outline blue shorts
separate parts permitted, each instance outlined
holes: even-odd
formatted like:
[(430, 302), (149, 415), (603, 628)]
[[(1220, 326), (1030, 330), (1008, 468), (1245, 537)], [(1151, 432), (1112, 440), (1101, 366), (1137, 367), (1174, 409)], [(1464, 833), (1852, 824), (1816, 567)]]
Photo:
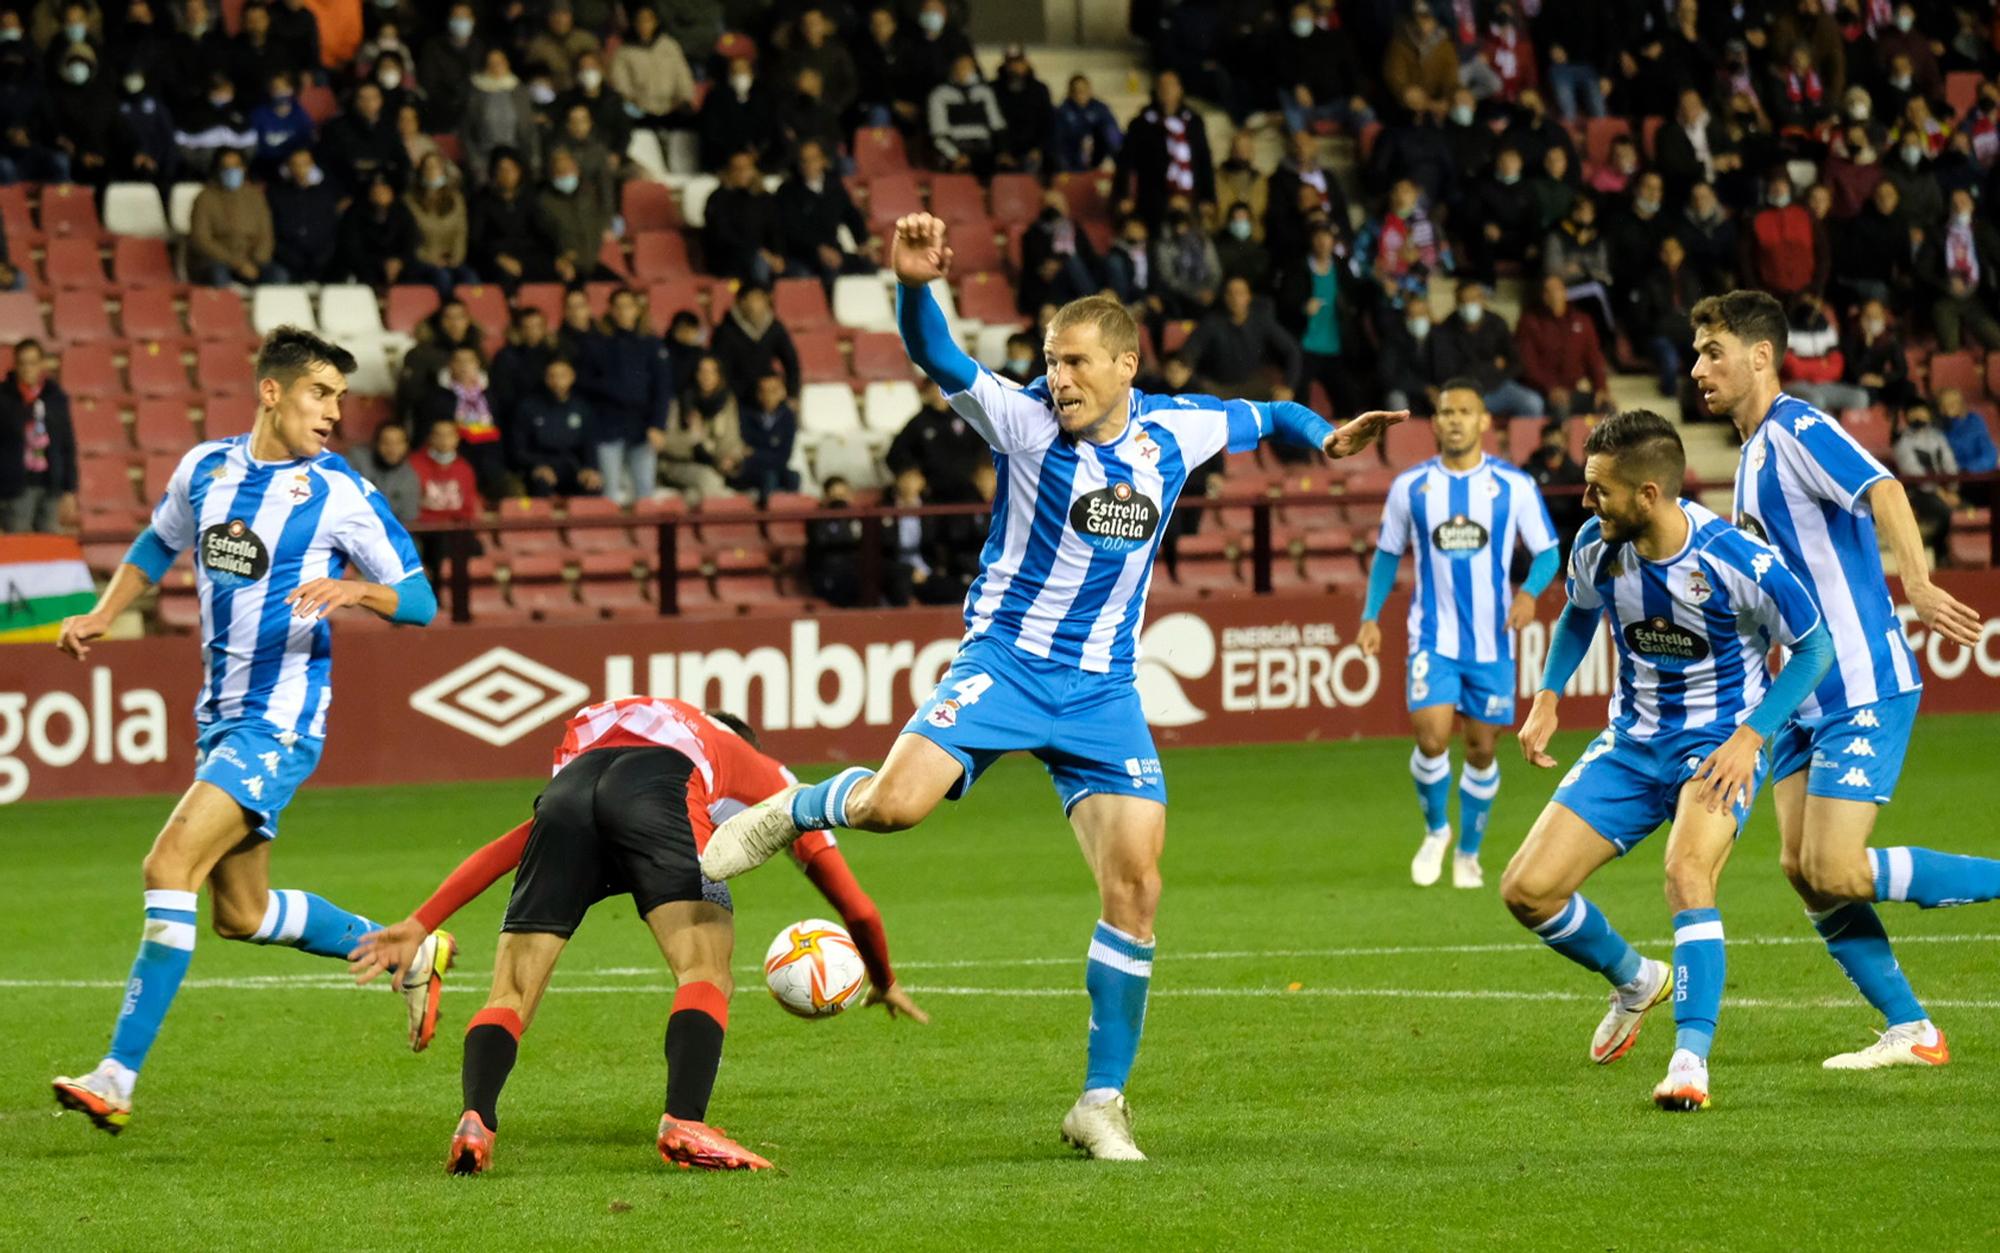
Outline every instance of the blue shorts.
[(962, 646), (934, 692), (903, 729), (931, 740), (956, 758), (965, 772), (947, 795), (959, 800), (989, 765), (1010, 751), (1029, 751), (1045, 764), (1067, 813), (1084, 797), (1094, 793), (1136, 796), (1165, 803), (1167, 787), (1133, 678), (1127, 675), (1093, 673), (1024, 653), (1007, 642), (981, 636)]
[(1453, 660), (1424, 649), (1410, 654), (1406, 671), (1406, 700), (1409, 711), (1441, 705), (1451, 705), (1463, 716), (1492, 725), (1511, 726), (1514, 722), (1515, 665), (1511, 659), (1487, 662)]
[[(1648, 741), (1634, 741), (1608, 728), (1590, 744), (1565, 776), (1551, 799), (1574, 812), (1623, 855), (1675, 815), (1681, 791), (1707, 757), (1728, 738), (1735, 727), (1720, 724)], [(1754, 803), (1756, 793), (1769, 772), (1769, 754), (1760, 751), (1749, 794), (1731, 804), (1739, 833)]]
[(1903, 766), (1917, 714), (1921, 692), (1908, 692), (1840, 713), (1790, 721), (1769, 746), (1773, 779), (1783, 779), (1809, 768), (1808, 795), (1886, 805), (1892, 797)]
[(196, 779), (219, 787), (259, 820), (254, 832), (267, 839), (276, 837), (279, 815), (319, 763), (324, 740), (282, 732), (261, 720), (247, 718), (215, 722), (202, 729), (196, 743)]

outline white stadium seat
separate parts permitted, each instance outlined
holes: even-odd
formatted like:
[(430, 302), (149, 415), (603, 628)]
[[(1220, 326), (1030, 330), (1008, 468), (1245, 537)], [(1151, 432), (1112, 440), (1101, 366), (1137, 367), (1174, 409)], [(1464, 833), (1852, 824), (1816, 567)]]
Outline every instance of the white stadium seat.
[(858, 433), (861, 429), (860, 415), (852, 388), (844, 383), (814, 383), (803, 385), (800, 398), (799, 427), (801, 440), (810, 444), (828, 436)]
[(261, 336), (278, 326), (289, 324), (309, 330), (317, 330), (317, 323), (308, 289), (299, 285), (262, 285), (254, 288), (251, 315), (253, 330)]
[(337, 284), (321, 288), (319, 303), (319, 326), (324, 333), (335, 338), (350, 337), (380, 337), (384, 330), (375, 294), (370, 287), (360, 284)]
[(169, 224), (175, 236), (184, 237), (190, 233), (193, 203), (205, 185), (199, 182), (180, 182), (173, 185), (169, 197)]
[(395, 380), (384, 345), (378, 338), (348, 338), (340, 341), (356, 356), (357, 368), (347, 379), (351, 393), (360, 396), (388, 396), (394, 393)]
[(888, 478), (877, 453), (875, 443), (861, 432), (841, 435), (831, 435), (821, 440), (813, 450), (811, 460), (815, 478), (822, 486), (828, 478), (843, 477), (859, 492), (886, 486)]
[(869, 431), (886, 433), (893, 437), (917, 412), (921, 405), (915, 383), (903, 381), (877, 381), (866, 384), (863, 401), (863, 423)]
[(894, 310), (887, 287), (876, 275), (843, 275), (835, 280), (832, 310), (836, 323), (858, 330), (894, 332), (896, 328)]
[(1001, 325), (997, 326), (982, 326), (973, 334), (974, 346), (972, 354), (978, 362), (996, 370), (1005, 362), (1008, 342), (1018, 331), (1017, 327)]
[(648, 129), (634, 129), (625, 155), (647, 177), (657, 180), (663, 179), (668, 172), (668, 166), (656, 134)]
[(167, 240), (169, 236), (168, 216), (158, 190), (153, 184), (140, 182), (121, 182), (107, 185), (104, 199), (104, 227), (110, 234)]
[(675, 175), (690, 176), (701, 173), (698, 135), (692, 129), (677, 129), (666, 132), (665, 148), (667, 169)]
[(708, 198), (719, 186), (719, 179), (712, 175), (701, 175), (689, 179), (681, 191), (680, 204), (682, 219), (688, 226), (700, 229), (705, 225), (705, 208)]

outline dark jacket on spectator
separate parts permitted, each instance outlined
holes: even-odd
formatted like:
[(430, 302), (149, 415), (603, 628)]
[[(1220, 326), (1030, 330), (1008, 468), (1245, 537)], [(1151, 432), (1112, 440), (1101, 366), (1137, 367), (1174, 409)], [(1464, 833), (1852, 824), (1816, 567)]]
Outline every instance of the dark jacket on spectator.
[(982, 438), (947, 404), (937, 408), (923, 407), (905, 423), (888, 448), (885, 460), (892, 475), (914, 466), (923, 472), (931, 499), (940, 503), (968, 502), (977, 499), (972, 476), (978, 466), (988, 462), (992, 453)]
[(755, 80), (747, 96), (740, 98), (726, 81), (713, 83), (699, 114), (701, 159), (704, 169), (720, 170), (734, 153), (747, 150), (755, 154), (761, 167), (770, 168), (774, 157), (783, 156), (784, 146), (779, 126), (777, 101), (771, 88), (761, 80)]
[[(1150, 103), (1132, 120), (1119, 153), (1114, 182), (1114, 200), (1130, 197), (1135, 201), (1137, 214), (1156, 227), (1174, 190), (1168, 185), (1169, 159), (1167, 151), (1168, 135), (1159, 105)], [(1213, 161), (1202, 115), (1183, 103), (1179, 115), (1186, 127), (1193, 183), (1191, 199), (1196, 203), (1212, 202), (1215, 198)]]
[(1439, 386), (1447, 376), (1442, 363), (1445, 348), (1441, 328), (1434, 325), (1420, 341), (1402, 318), (1394, 318), (1382, 329), (1378, 365), (1380, 377), (1384, 389), (1405, 393), (1408, 402), (1424, 410), (1430, 409), (1425, 389)]
[(505, 199), (490, 185), (472, 203), (468, 260), (489, 283), (508, 279), (493, 258), (505, 254), (522, 263), (527, 281), (542, 279), (552, 272), (553, 240), (534, 191), (524, 183), (511, 199)]
[(775, 195), (775, 207), (782, 243), (778, 250), (785, 256), (811, 260), (817, 266), (817, 249), (823, 246), (839, 248), (838, 227), (846, 224), (857, 246), (870, 236), (867, 223), (853, 203), (839, 177), (829, 169), (818, 191), (810, 189), (796, 173), (781, 185)]
[(432, 133), (455, 132), (463, 122), (471, 90), (470, 78), (480, 71), (486, 57), (486, 46), (476, 33), (462, 46), (455, 43), (447, 31), (431, 37), (423, 46), (417, 60), (417, 74), (425, 89), (424, 125)]
[(1102, 101), (1094, 98), (1086, 105), (1080, 107), (1066, 97), (1055, 109), (1052, 122), (1053, 134), (1051, 146), (1055, 171), (1078, 172), (1094, 169), (1119, 153), (1123, 137), (1113, 113)]
[(544, 387), (540, 387), (518, 403), (508, 435), (510, 462), (525, 479), (533, 469), (545, 466), (555, 471), (562, 483), (572, 482), (581, 470), (595, 466), (595, 447), (598, 441), (597, 425), (592, 405), (573, 388), (568, 397), (560, 402)]
[(414, 256), (417, 240), (415, 220), (399, 196), (380, 211), (365, 198), (356, 198), (342, 216), (338, 230), (339, 237), (334, 272), (355, 281), (381, 287), (389, 282), (384, 263), (392, 259), (408, 264)]
[[(20, 497), (28, 487), (25, 463), (26, 431), (35, 418), (34, 406), (25, 400), (12, 372), (0, 384), (0, 502)], [(78, 486), (78, 458), (68, 396), (54, 377), (45, 377), (38, 399), (42, 409), (42, 420), (49, 438), (47, 488), (55, 493), (74, 493)]]
[(1300, 382), (1302, 358), (1298, 343), (1273, 317), (1266, 301), (1253, 301), (1244, 323), (1237, 324), (1219, 307), (1203, 318), (1181, 349), (1198, 375), (1230, 388), (1250, 380), (1264, 367), (1277, 367), (1286, 385), (1296, 387)]
[(512, 435), (515, 415), (524, 401), (544, 389), (543, 381), (548, 363), (556, 354), (555, 346), (547, 343), (534, 345), (509, 343), (495, 353), (488, 368), (489, 382), (488, 396), (496, 420), (504, 432)]
[(748, 281), (759, 248), (780, 252), (784, 244), (775, 197), (762, 191), (761, 186), (747, 189), (717, 188), (707, 201), (702, 238), (705, 264), (711, 273)]
[(1635, 337), (1665, 337), (1684, 350), (1692, 343), (1692, 330), (1688, 315), (1693, 304), (1707, 294), (1706, 285), (1691, 261), (1684, 260), (1677, 270), (1670, 272), (1656, 262), (1640, 285), (1636, 294), (1632, 326)]
[(386, 498), (395, 517), (406, 525), (416, 520), (422, 506), (423, 486), (408, 457), (395, 465), (387, 467), (377, 464), (372, 447), (360, 446), (346, 452), (345, 458), (354, 469)]
[(387, 177), (400, 192), (409, 182), (409, 158), (391, 117), (386, 111), (374, 124), (367, 123), (358, 113), (350, 112), (328, 121), (317, 150), (329, 173), (346, 195), (360, 196), (365, 184), (378, 174)]
[(603, 442), (636, 443), (646, 438), (646, 429), (664, 429), (674, 392), (668, 355), (663, 341), (658, 336), (612, 328), (591, 337), (586, 361), (579, 364), (577, 389), (590, 402), (597, 419), (596, 438)]
[(274, 236), (273, 261), (286, 270), (294, 283), (326, 281), (335, 258), (342, 218), (335, 189), (326, 181), (302, 188), (283, 176), (269, 183), (267, 195)]
[(733, 308), (712, 335), (711, 348), (738, 398), (740, 406), (745, 413), (754, 405), (757, 378), (770, 372), (774, 357), (780, 362), (788, 394), (798, 395), (800, 386), (800, 367), (796, 350), (789, 332), (775, 316), (761, 332), (750, 326), (739, 309)]
[(1519, 364), (1514, 338), (1503, 318), (1489, 309), (1477, 324), (1468, 324), (1462, 315), (1456, 312), (1437, 327), (1431, 337), (1437, 341), (1434, 360), (1439, 383), (1456, 376), (1468, 376), (1478, 381), (1482, 391), (1491, 391), (1502, 382), (1519, 376)]
[(784, 402), (768, 414), (754, 405), (742, 411), (739, 417), (740, 432), (747, 451), (744, 461), (733, 481), (742, 490), (756, 490), (769, 481), (796, 487), (796, 476), (787, 470), (797, 435), (797, 417), (790, 402)]
[(1003, 71), (992, 80), (991, 85), (1005, 121), (1002, 151), (1026, 165), (1044, 152), (1052, 137), (1054, 112), (1049, 88), (1030, 72), (1017, 78)]

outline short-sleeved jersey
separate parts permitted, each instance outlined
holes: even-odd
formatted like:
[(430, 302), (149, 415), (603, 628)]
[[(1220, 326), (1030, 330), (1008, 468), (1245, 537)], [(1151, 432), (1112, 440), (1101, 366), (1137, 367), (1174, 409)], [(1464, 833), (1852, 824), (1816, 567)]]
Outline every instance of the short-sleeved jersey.
[(1713, 725), (1739, 726), (1761, 701), (1770, 683), (1765, 661), (1773, 645), (1793, 645), (1819, 622), (1819, 611), (1809, 592), (1772, 550), (1698, 504), (1681, 501), (1689, 526), (1688, 540), (1676, 555), (1660, 563), (1644, 559), (1630, 543), (1608, 544), (1595, 517), (1583, 526), (1573, 546), (1567, 593), (1579, 609), (1601, 611), (1609, 624), (1618, 659), (1618, 681), (1608, 710), (1611, 727), (1638, 741)]
[(1479, 663), (1512, 660), (1512, 638), (1504, 623), (1514, 591), (1509, 567), (1517, 539), (1537, 555), (1559, 542), (1537, 485), (1526, 473), (1498, 458), (1483, 456), (1479, 464), (1464, 472), (1451, 471), (1436, 457), (1404, 471), (1392, 483), (1380, 525), (1378, 548), (1398, 556), (1414, 554), (1415, 582), (1408, 617), (1409, 649), (1455, 660)]
[[(704, 847), (713, 827), (751, 805), (770, 797), (797, 780), (787, 768), (693, 705), (678, 700), (639, 696), (595, 704), (580, 709), (566, 724), (564, 737), (555, 754), (552, 775), (584, 752), (613, 747), (666, 747), (687, 756), (696, 766), (689, 780), (689, 810), (697, 827), (697, 847)], [(699, 829), (705, 815), (708, 829)]]
[(1129, 423), (1117, 440), (1101, 445), (1071, 438), (1061, 432), (1045, 376), (1017, 388), (981, 368), (966, 390), (949, 394), (950, 403), (992, 446), (999, 479), (989, 532), (964, 609), (968, 633), (1002, 638), (1025, 652), (1093, 672), (1130, 673), (1136, 662), (1146, 594), (1165, 524), (1191, 471), (1220, 451), (1252, 449), (1272, 428), (1268, 411), (1244, 401), (1193, 395), (1155, 396), (1132, 390)]
[(350, 561), (370, 580), (390, 586), (423, 572), (415, 546), (381, 494), (335, 453), (267, 463), (250, 457), (248, 434), (198, 444), (181, 459), (151, 517), (152, 532), (171, 551), (193, 550), (206, 671), (195, 709), (198, 725), (239, 718), (257, 718), (284, 732), (321, 738), (330, 704), (331, 623), (296, 618), (284, 598), (305, 582), (342, 577)]
[(1813, 593), (1825, 616), (1836, 658), (1826, 677), (1798, 710), (1801, 717), (1836, 714), (1921, 688), (1921, 676), (1889, 594), (1867, 491), (1891, 474), (1832, 417), (1795, 397), (1781, 393), (1742, 449), (1735, 482), (1734, 507), (1737, 526), (1770, 544)]

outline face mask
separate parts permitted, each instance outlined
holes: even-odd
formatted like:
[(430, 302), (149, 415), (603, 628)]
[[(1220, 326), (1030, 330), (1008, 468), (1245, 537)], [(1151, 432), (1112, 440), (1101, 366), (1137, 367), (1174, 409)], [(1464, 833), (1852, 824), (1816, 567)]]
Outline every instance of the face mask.
[(227, 108), (233, 101), (233, 96), (225, 94), (211, 94), (208, 99), (212, 106), (218, 109)]
[(740, 95), (747, 95), (753, 86), (753, 76), (746, 74), (729, 76), (729, 83), (733, 91)]
[(1924, 156), (1923, 148), (1907, 147), (1902, 150), (1903, 158), (1906, 164), (1913, 167), (1921, 163)]
[(941, 32), (945, 25), (945, 15), (935, 11), (926, 10), (919, 15), (918, 21), (919, 25), (926, 33), (935, 35)]
[(573, 174), (555, 176), (552, 180), (552, 185), (557, 192), (566, 195), (575, 193), (580, 185), (580, 176)]
[(438, 190), (447, 186), (449, 179), (445, 176), (441, 174), (426, 177), (424, 181), (426, 188), (433, 190)]
[(442, 452), (435, 449), (429, 449), (429, 455), (434, 462), (440, 466), (448, 466), (456, 460), (458, 455), (455, 449), (449, 452)]
[(64, 77), (66, 81), (74, 85), (83, 85), (89, 81), (91, 71), (87, 64), (80, 62), (68, 64), (64, 69)]
[(1886, 329), (1886, 323), (1878, 319), (1868, 319), (1863, 322), (1864, 333), (1871, 339), (1880, 336)]
[(1240, 241), (1248, 241), (1252, 234), (1252, 224), (1247, 220), (1237, 219), (1231, 221), (1228, 226), (1229, 233), (1234, 238)]
[(399, 70), (389, 69), (378, 74), (378, 83), (385, 91), (393, 91), (400, 87), (402, 80), (402, 75)]
[(1766, 198), (1771, 207), (1781, 209), (1790, 205), (1791, 201), (1791, 196), (1789, 192), (1770, 192)]
[(529, 87), (528, 94), (532, 102), (538, 106), (545, 106), (553, 102), (556, 94), (552, 86), (545, 82), (536, 82)]
[(127, 94), (136, 95), (142, 91), (145, 85), (145, 80), (142, 74), (127, 74), (122, 81), (123, 88)]
[(324, 171), (315, 165), (311, 167), (297, 180), (299, 185), (303, 187), (312, 187), (320, 185), (324, 180)]
[(207, 22), (196, 24), (191, 24), (186, 31), (191, 38), (198, 41), (204, 37), (208, 27)]
[(1953, 220), (1955, 224), (1961, 227), (1969, 225), (1972, 219), (1972, 214), (1968, 211), (1953, 213)]
[(71, 23), (64, 26), (64, 33), (68, 42), (72, 44), (84, 43), (88, 35), (87, 25)]
[(271, 95), (270, 102), (274, 110), (281, 115), (288, 112), (293, 101), (293, 95), (288, 92), (275, 92)]
[(603, 71), (596, 69), (586, 69), (579, 71), (578, 79), (585, 92), (595, 92), (600, 88), (604, 80)]
[(1431, 320), (1426, 317), (1409, 318), (1408, 327), (1413, 337), (1422, 338), (1427, 334), (1431, 327)]
[(1913, 82), (1913, 77), (1908, 74), (1891, 76), (1890, 83), (1897, 91), (1907, 91), (1911, 89)]
[(1474, 117), (1474, 111), (1471, 107), (1462, 105), (1453, 107), (1450, 111), (1451, 120), (1456, 124), (1462, 126), (1468, 126), (1472, 124)]
[(1512, 186), (1519, 183), (1521, 175), (1517, 172), (1512, 173), (1497, 173), (1495, 177), (1497, 182), (1501, 185), (1506, 186)]
[(1460, 313), (1467, 325), (1477, 325), (1483, 317), (1483, 306), (1478, 303), (1462, 303), (1459, 308)]
[(1130, 252), (1138, 253), (1145, 250), (1147, 242), (1144, 238), (1132, 238), (1128, 237), (1123, 242), (1125, 248)]
[(470, 39), (474, 29), (474, 22), (471, 18), (453, 17), (448, 24), (450, 33), (453, 38), (462, 42)]
[(1310, 19), (1296, 20), (1291, 23), (1292, 34), (1300, 38), (1307, 38), (1313, 33), (1314, 25)]
[(1026, 374), (1031, 370), (1033, 363), (1032, 357), (1008, 357), (1007, 366), (1010, 371), (1017, 374)]
[(220, 172), (219, 179), (221, 185), (224, 189), (232, 191), (242, 188), (245, 180), (245, 171), (240, 167), (225, 168)]
[(18, 28), (0, 28), (0, 42), (11, 43), (20, 41), (24, 33)]
[(1900, 32), (1908, 33), (1914, 26), (1914, 15), (1906, 13), (1898, 13), (1895, 18), (1894, 24)]
[(1868, 120), (1872, 108), (1867, 104), (1857, 102), (1849, 107), (1848, 115), (1851, 120), (1859, 122)]
[(1661, 207), (1661, 202), (1654, 199), (1641, 197), (1635, 199), (1635, 208), (1641, 217), (1649, 217), (1657, 213)]

